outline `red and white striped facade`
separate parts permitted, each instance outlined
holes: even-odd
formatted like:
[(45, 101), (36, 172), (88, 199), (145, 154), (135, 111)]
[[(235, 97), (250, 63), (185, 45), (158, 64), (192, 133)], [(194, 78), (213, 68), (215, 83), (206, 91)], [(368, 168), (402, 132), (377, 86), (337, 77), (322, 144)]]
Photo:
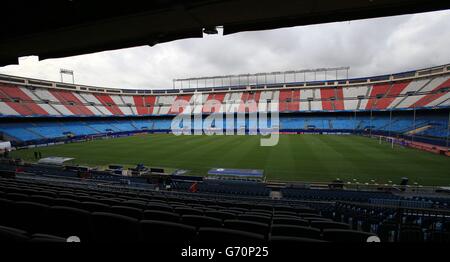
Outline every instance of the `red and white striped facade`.
[(381, 110), (421, 108), (450, 107), (450, 65), (418, 71), (405, 77), (390, 76), (387, 80), (375, 81), (369, 78), (362, 81), (351, 82), (352, 80), (332, 82), (328, 81), (313, 85), (306, 83), (295, 86), (248, 86), (237, 89), (220, 87), (220, 90), (209, 89), (171, 90), (160, 91), (152, 90), (126, 90), (79, 86), (2, 75), (0, 79), (0, 115), (5, 116), (120, 116), (143, 115), (162, 115), (184, 113), (192, 113), (196, 114), (218, 112), (226, 113), (233, 112), (264, 112), (268, 110), (283, 112)]

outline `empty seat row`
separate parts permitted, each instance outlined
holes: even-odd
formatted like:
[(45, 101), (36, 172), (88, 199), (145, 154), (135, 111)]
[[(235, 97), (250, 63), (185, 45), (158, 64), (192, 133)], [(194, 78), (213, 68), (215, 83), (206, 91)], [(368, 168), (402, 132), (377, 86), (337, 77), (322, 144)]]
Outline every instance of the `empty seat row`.
[[(308, 220), (290, 216), (273, 216), (275, 217), (251, 214), (243, 214), (237, 215), (232, 213), (219, 211), (207, 211), (198, 215), (197, 213), (191, 214), (188, 212), (184, 213), (178, 213), (174, 211), (167, 211), (147, 209), (145, 210), (124, 206), (109, 206), (105, 204), (93, 202), (76, 202), (76, 205), (72, 205), (75, 201), (57, 201), (58, 203), (52, 207), (66, 206), (71, 208), (85, 210), (88, 212), (110, 212), (134, 218), (139, 220), (144, 219), (148, 219), (177, 222), (182, 221), (185, 223), (192, 223), (199, 227), (203, 222), (217, 226), (221, 225), (224, 220), (238, 219), (242, 221), (257, 222), (268, 226), (272, 224), (281, 224), (303, 226), (311, 226), (321, 228), (320, 222), (327, 223), (333, 223), (334, 227), (339, 226), (339, 223), (334, 223), (330, 220), (317, 217), (312, 217)], [(30, 209), (40, 210), (39, 214), (43, 214), (43, 210), (51, 207), (42, 203), (33, 202), (34, 198), (29, 201), (12, 201), (0, 199), (3, 206), (3, 210), (7, 211), (9, 206), (10, 213), (21, 206), (29, 207)], [(4, 216), (3, 219), (5, 219), (9, 216)], [(217, 224), (212, 222), (217, 220)], [(349, 227), (345, 223), (344, 226)]]
[[(383, 241), (405, 241), (415, 239), (419, 241), (441, 240), (450, 239), (444, 218), (428, 218), (417, 215), (398, 215), (407, 219), (403, 222), (393, 221), (392, 227), (385, 220), (390, 216), (396, 216), (395, 212), (380, 207), (366, 208), (360, 208), (354, 204), (339, 204), (333, 205), (320, 202), (314, 202), (300, 203), (294, 200), (290, 201), (275, 201), (271, 202), (259, 199), (221, 198), (217, 196), (204, 196), (192, 194), (184, 194), (149, 191), (140, 192), (129, 190), (124, 192), (91, 187), (80, 183), (76, 185), (27, 180), (23, 179), (6, 179), (0, 178), (0, 198), (11, 200), (15, 202), (32, 202), (41, 204), (51, 207), (59, 206), (80, 209), (89, 212), (107, 212), (126, 216), (141, 220), (164, 221), (189, 225), (199, 228), (203, 224), (212, 227), (217, 227), (240, 230), (239, 225), (251, 224), (245, 231), (264, 235), (266, 239), (270, 237), (271, 230), (283, 225), (320, 229), (322, 239), (326, 230), (348, 230), (348, 225), (355, 229), (378, 233)], [(406, 227), (403, 223), (415, 223), (420, 224), (421, 228)], [(342, 228), (335, 221), (345, 222)], [(220, 226), (214, 221), (221, 220)], [(263, 228), (257, 225), (263, 223)]]
[[(39, 190), (37, 186), (34, 190), (20, 188), (10, 189), (4, 192), (31, 195), (39, 195), (51, 197), (70, 198), (80, 201), (98, 202), (100, 198), (102, 203), (103, 202), (110, 205), (117, 205), (124, 201), (134, 201), (134, 203), (130, 202), (130, 205), (137, 207), (142, 207), (143, 202), (148, 202), (148, 201), (165, 203), (174, 206), (184, 206), (188, 205), (198, 207), (216, 208), (224, 208), (222, 207), (249, 209), (259, 212), (265, 212), (274, 210), (277, 212), (283, 212), (316, 213), (316, 211), (310, 208), (305, 207), (281, 206), (263, 205), (252, 203), (247, 204), (237, 201), (233, 202), (219, 201), (221, 202), (207, 201), (210, 203), (196, 203), (197, 199), (182, 198), (177, 200), (181, 202), (172, 201), (164, 196), (148, 195), (144, 198), (141, 196), (134, 195), (130, 196), (123, 196), (120, 198), (113, 198), (114, 194), (113, 193), (109, 194), (105, 192), (93, 194), (89, 194), (84, 190), (80, 192), (72, 191), (74, 192), (58, 192), (57, 189), (53, 189)], [(26, 197), (22, 195), (16, 195), (14, 200), (22, 200)], [(139, 201), (135, 201), (136, 197), (140, 199)]]
[[(35, 233), (31, 234), (20, 229), (0, 226), (0, 241), (29, 241), (30, 237), (36, 241), (51, 241), (62, 242), (70, 236), (78, 236), (82, 242), (90, 241), (93, 242), (134, 242), (143, 241), (147, 242), (170, 243), (178, 242), (183, 243), (214, 243), (218, 242), (238, 244), (243, 243), (249, 243), (254, 244), (259, 242), (270, 241), (273, 239), (287, 241), (291, 238), (291, 241), (298, 241), (298, 238), (302, 239), (321, 240), (318, 230), (299, 227), (294, 229), (287, 227), (278, 227), (267, 240), (264, 235), (259, 233), (239, 230), (240, 225), (234, 221), (226, 222), (234, 225), (229, 228), (215, 227), (213, 225), (196, 227), (179, 223), (153, 220), (139, 220), (125, 216), (110, 213), (100, 212), (94, 212), (89, 216), (91, 223), (87, 222), (85, 214), (77, 210), (70, 210), (72, 215), (78, 214), (66, 220), (59, 220), (58, 224), (51, 227), (46, 230), (53, 230), (54, 236), (44, 229), (41, 229), (43, 233)], [(353, 241), (364, 242), (370, 234), (361, 232), (346, 230), (324, 230), (324, 240), (339, 239), (339, 235), (347, 236), (346, 241)], [(62, 212), (65, 210), (60, 208), (56, 212)]]
[[(321, 239), (321, 231), (329, 228), (348, 229), (348, 225), (344, 224), (327, 221), (311, 221), (311, 225), (318, 228), (313, 227), (284, 224), (271, 224), (263, 223), (242, 219), (232, 219), (223, 221), (217, 218), (205, 216), (189, 215), (183, 215), (179, 218), (176, 214), (163, 211), (144, 211), (144, 217), (139, 219), (118, 213), (100, 212), (91, 212), (77, 208), (62, 206), (48, 206), (37, 203), (22, 201), (14, 202), (6, 200), (0, 200), (0, 207), (3, 215), (0, 219), (0, 225), (4, 225), (19, 228), (34, 234), (39, 233), (51, 234), (63, 237), (67, 237), (73, 235), (79, 236), (86, 240), (99, 239), (105, 234), (96, 232), (114, 221), (120, 224), (109, 227), (108, 231), (117, 231), (116, 227), (128, 228), (120, 223), (130, 224), (132, 220), (134, 224), (139, 222), (148, 220), (168, 222), (192, 227), (196, 230), (205, 227), (211, 227), (238, 230), (262, 235), (263, 239), (267, 239), (274, 235), (285, 236), (314, 238)], [(96, 220), (97, 216), (103, 217), (103, 220)], [(135, 224), (132, 228), (138, 227)]]
[[(180, 204), (157, 202), (149, 199), (147, 202), (134, 200), (126, 200), (115, 198), (90, 198), (66, 195), (65, 197), (59, 197), (53, 198), (42, 194), (30, 196), (22, 193), (8, 193), (0, 195), (5, 198), (16, 201), (30, 201), (50, 205), (65, 205), (94, 211), (96, 207), (107, 211), (107, 206), (114, 205), (115, 209), (119, 209), (123, 212), (136, 213), (131, 216), (140, 216), (140, 212), (146, 209), (173, 212), (180, 214), (200, 215), (207, 214), (222, 215), (221, 219), (230, 218), (237, 216), (252, 216), (262, 222), (267, 222), (276, 216), (285, 216), (303, 218), (308, 218), (321, 217), (317, 214), (313, 213), (298, 213), (291, 211), (270, 211), (262, 209), (252, 209), (248, 210), (243, 208), (225, 208), (221, 206), (207, 206), (191, 204), (191, 206), (184, 204)], [(299, 209), (304, 212), (313, 212), (313, 209)], [(88, 201), (81, 201), (79, 200), (90, 200)], [(121, 206), (126, 208), (120, 208)]]

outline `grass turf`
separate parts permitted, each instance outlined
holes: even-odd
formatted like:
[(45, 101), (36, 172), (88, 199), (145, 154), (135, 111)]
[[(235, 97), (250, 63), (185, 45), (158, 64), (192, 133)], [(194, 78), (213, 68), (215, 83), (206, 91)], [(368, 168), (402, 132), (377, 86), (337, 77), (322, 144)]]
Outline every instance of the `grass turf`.
[(373, 179), (378, 183), (385, 183), (389, 180), (399, 184), (401, 177), (409, 177), (410, 183), (417, 182), (423, 185), (450, 185), (450, 158), (413, 149), (397, 147), (391, 149), (390, 144), (384, 143), (380, 144), (377, 140), (363, 137), (351, 136), (317, 135), (281, 135), (278, 145), (273, 147), (259, 147), (260, 136), (179, 136), (157, 134), (68, 144), (36, 149), (20, 150), (12, 153), (14, 157), (20, 157), (32, 161), (34, 157), (33, 152), (37, 150), (42, 151), (43, 157), (54, 156), (75, 157), (74, 163), (93, 166), (104, 166), (112, 164), (134, 165), (138, 163), (143, 163), (148, 166), (172, 168), (181, 168), (191, 170), (191, 174), (204, 175), (211, 167), (263, 169), (269, 180), (325, 182), (338, 178), (348, 181), (355, 178), (362, 183), (369, 182)]

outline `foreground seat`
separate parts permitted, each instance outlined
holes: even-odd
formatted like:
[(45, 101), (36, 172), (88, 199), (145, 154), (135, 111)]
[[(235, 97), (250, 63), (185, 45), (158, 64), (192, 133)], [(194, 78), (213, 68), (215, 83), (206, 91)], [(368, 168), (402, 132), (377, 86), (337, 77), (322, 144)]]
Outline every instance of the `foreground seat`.
[(270, 238), (270, 242), (275, 245), (279, 244), (296, 243), (315, 242), (328, 242), (326, 241), (317, 239), (300, 237), (282, 236), (273, 236)]
[(187, 243), (193, 241), (196, 235), (195, 227), (178, 223), (162, 221), (150, 220), (140, 220), (140, 226), (142, 235), (142, 239), (144, 242), (161, 243)]
[(147, 203), (146, 201), (134, 200), (128, 200), (124, 202), (123, 201), (122, 205), (125, 206), (136, 208), (143, 210), (146, 209)]
[(176, 207), (175, 209), (174, 207), (174, 212), (175, 212), (181, 215), (199, 215), (199, 216), (203, 215), (203, 211), (196, 209), (192, 208), (180, 207)]
[(67, 198), (56, 198), (54, 201), (54, 205), (60, 206), (64, 206), (76, 208), (83, 208), (83, 204), (79, 201)]
[(267, 224), (268, 224), (271, 222), (271, 218), (269, 216), (259, 215), (255, 215), (249, 214), (251, 215), (245, 214), (243, 214), (238, 216), (238, 219), (243, 220), (251, 221), (256, 222)]
[(117, 205), (121, 205), (121, 201), (115, 200), (117, 199), (107, 198), (102, 198), (96, 201), (107, 205), (113, 206)]
[(343, 223), (328, 221), (320, 221), (314, 220), (316, 221), (311, 221), (311, 226), (322, 230), (327, 229), (350, 229), (350, 225)]
[(75, 208), (59, 206), (55, 206), (48, 209), (48, 218), (45, 233), (52, 234), (62, 237), (66, 238), (71, 236), (75, 236), (79, 237), (82, 242), (89, 242), (91, 239), (90, 233), (91, 231), (91, 220), (90, 212), (83, 210)]
[(226, 210), (234, 213), (241, 214), (242, 214), (249, 211), (248, 209), (244, 208), (235, 207), (231, 207)]
[(42, 232), (45, 222), (47, 218), (47, 213), (49, 206), (42, 204), (32, 202), (24, 201), (20, 201), (15, 203), (14, 202), (12, 209), (11, 209), (9, 225), (13, 227), (19, 228), (25, 230), (30, 233)]
[(283, 224), (288, 225), (305, 226), (309, 226), (309, 222), (306, 220), (293, 218), (283, 217), (275, 217), (272, 222), (274, 223), (272, 224)]
[(67, 239), (65, 238), (53, 235), (45, 234), (33, 234), (30, 239), (29, 241), (31, 242), (42, 243), (66, 243), (67, 241)]
[(40, 191), (39, 194), (40, 195), (46, 196), (51, 198), (56, 199), (57, 197), (57, 193), (53, 191), (47, 190), (43, 190), (45, 191)]
[(76, 199), (77, 200), (81, 202), (96, 202), (98, 199), (91, 196), (77, 196)]
[(321, 215), (312, 213), (297, 213), (297, 216), (301, 217), (316, 218), (320, 218), (318, 219), (324, 218)]
[(213, 217), (224, 220), (229, 219), (235, 219), (236, 217), (236, 215), (234, 213), (222, 211), (205, 211), (204, 213), (206, 216)]
[(13, 242), (25, 242), (29, 240), (29, 238), (27, 235), (26, 231), (25, 231), (10, 227), (0, 226), (0, 242), (10, 243)]
[(5, 195), (4, 193), (4, 198), (13, 201), (27, 201), (28, 199), (28, 195), (20, 193), (6, 193)]
[(296, 213), (295, 208), (288, 205), (275, 205), (273, 208), (275, 213), (285, 212), (290, 213)]
[(269, 226), (266, 224), (262, 223), (243, 220), (233, 219), (235, 220), (225, 220), (224, 223), (224, 228), (245, 231), (253, 233), (260, 234), (266, 237), (269, 231)]
[(54, 198), (42, 195), (32, 195), (29, 197), (29, 201), (39, 203), (50, 206), (54, 205), (55, 200)]
[(121, 215), (111, 213), (101, 212), (95, 212), (91, 214), (92, 226), (92, 234), (94, 242), (135, 242), (139, 241), (139, 225), (138, 220), (133, 218)]
[(155, 210), (145, 210), (143, 213), (143, 219), (148, 220), (155, 220), (173, 222), (179, 222), (180, 220), (180, 216), (176, 213), (163, 211)]
[(262, 216), (270, 218), (272, 217), (272, 213), (268, 212), (270, 211), (262, 210), (253, 210), (243, 213), (246, 215), (251, 215)]
[(7, 225), (9, 219), (8, 218), (8, 214), (11, 210), (11, 206), (14, 202), (9, 200), (0, 198), (0, 213), (3, 215), (0, 215), (0, 225)]
[(313, 221), (320, 222), (318, 221), (329, 222), (335, 222), (332, 219), (328, 218), (319, 217), (315, 217), (303, 216), (305, 217), (301, 217), (301, 219), (307, 220), (311, 222)]
[(288, 236), (293, 237), (308, 238), (319, 239), (321, 238), (320, 231), (319, 229), (308, 227), (303, 226), (287, 225), (283, 225), (277, 224), (279, 225), (272, 225), (271, 232), (271, 236)]
[(110, 212), (126, 216), (132, 217), (139, 220), (142, 219), (142, 210), (137, 208), (124, 206), (112, 206)]
[(173, 208), (170, 205), (166, 204), (153, 202), (149, 202), (146, 207), (147, 210), (153, 210), (169, 212), (173, 212)]
[(222, 225), (222, 220), (215, 218), (206, 216), (190, 215), (183, 215), (181, 218), (181, 222), (184, 224), (190, 225), (198, 228), (199, 227), (221, 227)]
[(424, 240), (424, 238), (422, 230), (419, 228), (408, 228), (404, 229), (401, 229), (400, 232), (399, 241), (402, 242), (423, 242)]
[(109, 205), (103, 203), (97, 202), (93, 202), (87, 201), (89, 202), (82, 202), (83, 209), (87, 210), (91, 212), (109, 212), (111, 208)]
[(207, 243), (215, 243), (238, 244), (252, 244), (264, 242), (264, 236), (260, 234), (252, 233), (244, 231), (222, 228), (217, 228), (205, 227), (199, 229), (198, 234), (197, 242), (202, 244)]
[(318, 215), (317, 210), (307, 207), (303, 208), (295, 208), (295, 211), (299, 214), (309, 214), (313, 216)]
[(277, 216), (287, 216), (298, 217), (298, 214), (296, 212), (292, 211), (274, 211), (274, 217)]
[(325, 240), (333, 242), (367, 242), (367, 239), (372, 236), (376, 236), (377, 235), (371, 233), (353, 230), (337, 229), (324, 229), (323, 232), (323, 236)]

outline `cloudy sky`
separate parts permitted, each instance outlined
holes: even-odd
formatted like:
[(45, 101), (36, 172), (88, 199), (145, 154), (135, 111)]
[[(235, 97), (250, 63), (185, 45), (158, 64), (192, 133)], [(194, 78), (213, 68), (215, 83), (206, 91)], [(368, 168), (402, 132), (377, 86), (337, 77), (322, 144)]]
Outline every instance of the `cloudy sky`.
[(60, 81), (59, 68), (74, 69), (76, 83), (81, 84), (122, 88), (172, 88), (172, 79), (204, 76), (277, 71), (329, 67), (350, 66), (350, 77), (359, 77), (399, 72), (449, 63), (450, 59), (450, 10), (443, 11), (382, 18), (323, 24), (253, 32), (247, 32), (223, 36), (218, 35), (195, 39), (179, 40), (150, 47), (146, 46), (110, 51), (58, 59), (50, 59), (38, 62), (36, 58), (30, 57), (20, 59), (20, 64), (0, 67), (0, 73)]

